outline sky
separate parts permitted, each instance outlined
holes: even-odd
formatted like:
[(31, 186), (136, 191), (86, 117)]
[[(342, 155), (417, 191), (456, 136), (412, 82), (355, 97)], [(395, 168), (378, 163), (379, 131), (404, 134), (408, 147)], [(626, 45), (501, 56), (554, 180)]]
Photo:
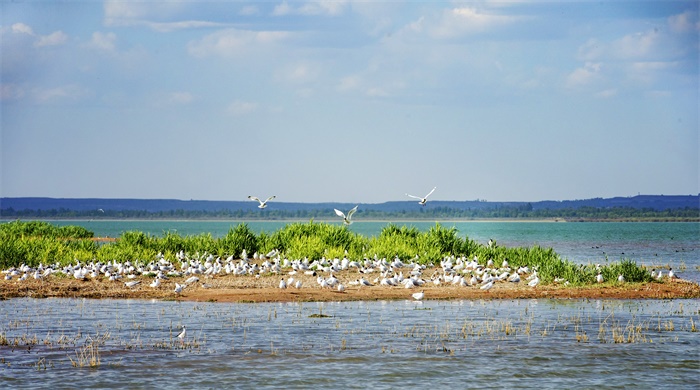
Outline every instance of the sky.
[(699, 194), (699, 112), (700, 4), (696, 1), (366, 1), (0, 1), (1, 197), (116, 198), (235, 200), (276, 195), (275, 201), (375, 203), (411, 200), (406, 194), (421, 196), (437, 187), (430, 200), (466, 200), (511, 201), (569, 200), (649, 194), (682, 195)]

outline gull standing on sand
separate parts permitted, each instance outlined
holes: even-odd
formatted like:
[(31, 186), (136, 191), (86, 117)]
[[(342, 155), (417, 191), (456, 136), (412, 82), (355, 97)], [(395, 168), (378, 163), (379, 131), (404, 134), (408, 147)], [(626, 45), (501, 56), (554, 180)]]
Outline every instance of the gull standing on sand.
[(420, 197), (408, 194), (407, 192), (406, 195), (412, 198), (419, 199), (419, 202), (418, 202), (421, 206), (425, 206), (426, 202), (427, 204), (427, 199), (436, 189), (436, 187), (434, 187), (428, 194), (423, 197)]
[(341, 211), (337, 209), (334, 209), (335, 213), (339, 216), (343, 218), (343, 221), (345, 225), (349, 225), (352, 223), (351, 218), (353, 214), (357, 211), (359, 204), (352, 209), (348, 211), (347, 215), (345, 214)]
[(534, 278), (529, 281), (528, 286), (532, 287), (536, 287), (539, 283), (540, 282), (540, 278), (537, 276), (534, 277)]
[(424, 297), (424, 291), (420, 291), (420, 292), (413, 293), (412, 296), (414, 299), (419, 301), (423, 299)]
[(125, 286), (131, 288), (141, 283), (140, 282), (139, 280), (135, 280), (137, 281), (133, 281), (125, 282)]
[(269, 197), (265, 200), (264, 201), (254, 196), (248, 196), (249, 199), (254, 201), (258, 201), (260, 203), (258, 207), (258, 208), (263, 209), (267, 207), (267, 202), (271, 200), (276, 198), (276, 196), (274, 195)]
[(182, 284), (175, 283), (176, 286), (174, 290), (175, 293), (180, 294), (186, 285), (184, 284), (180, 285)]

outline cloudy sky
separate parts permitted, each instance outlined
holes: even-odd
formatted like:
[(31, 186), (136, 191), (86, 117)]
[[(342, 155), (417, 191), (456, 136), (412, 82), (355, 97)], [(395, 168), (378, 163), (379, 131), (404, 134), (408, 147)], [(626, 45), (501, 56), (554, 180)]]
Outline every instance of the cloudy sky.
[(374, 203), (409, 199), (405, 194), (423, 195), (438, 186), (431, 199), (509, 201), (566, 200), (646, 194), (697, 194), (699, 190), (699, 4), (695, 1), (552, 2), (548, 1), (336, 1), (166, 1), (92, 2), (0, 1), (1, 73), (1, 196), (198, 199), (203, 200), (245, 200), (248, 195), (277, 195), (277, 201)]

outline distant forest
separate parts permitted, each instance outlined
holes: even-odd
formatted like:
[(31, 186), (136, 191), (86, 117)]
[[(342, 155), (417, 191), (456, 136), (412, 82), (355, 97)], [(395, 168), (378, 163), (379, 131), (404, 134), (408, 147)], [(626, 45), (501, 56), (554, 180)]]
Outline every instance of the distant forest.
[[(394, 201), (382, 203), (360, 203), (354, 220), (469, 220), (492, 219), (584, 221), (700, 221), (700, 195), (639, 195), (631, 197), (599, 198), (579, 200), (522, 202), (491, 202), (483, 200), (467, 201), (430, 201), (423, 207), (413, 201)], [(357, 205), (353, 203), (307, 203), (271, 202), (266, 209), (259, 209), (256, 201), (223, 201), (156, 199), (42, 198), (28, 198), (0, 198), (0, 219), (212, 219), (237, 220), (313, 220), (327, 221), (338, 220), (333, 208), (346, 211)]]
[[(359, 209), (355, 216), (355, 220), (458, 220), (503, 219), (530, 220), (550, 219), (569, 221), (700, 221), (700, 208), (692, 208), (656, 210), (650, 208), (614, 207), (610, 208), (599, 208), (586, 206), (578, 208), (552, 209), (532, 209), (531, 204), (520, 206), (505, 206), (488, 209), (471, 209), (467, 210), (444, 207), (422, 208), (410, 211), (406, 210), (388, 211)], [(154, 211), (140, 210), (75, 210), (59, 208), (46, 210), (24, 210), (2, 209), (2, 218), (29, 219), (27, 218), (64, 219), (221, 219), (244, 220), (338, 220), (332, 208), (301, 210), (219, 210), (215, 211), (182, 209)]]

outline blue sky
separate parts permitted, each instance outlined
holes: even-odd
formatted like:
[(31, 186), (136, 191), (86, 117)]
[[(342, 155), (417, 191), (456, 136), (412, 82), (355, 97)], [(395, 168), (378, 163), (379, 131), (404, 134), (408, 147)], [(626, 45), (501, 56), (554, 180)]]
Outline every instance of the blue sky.
[(392, 1), (89, 2), (3, 1), (1, 5), (1, 197), (21, 196), (233, 200), (277, 195), (276, 201), (376, 203), (409, 199), (405, 194), (423, 195), (438, 186), (431, 199), (510, 201), (564, 200), (649, 194), (697, 194), (699, 190), (699, 7), (697, 2), (650, 1), (580, 2), (522, 1), (470, 1), (462, 2)]

